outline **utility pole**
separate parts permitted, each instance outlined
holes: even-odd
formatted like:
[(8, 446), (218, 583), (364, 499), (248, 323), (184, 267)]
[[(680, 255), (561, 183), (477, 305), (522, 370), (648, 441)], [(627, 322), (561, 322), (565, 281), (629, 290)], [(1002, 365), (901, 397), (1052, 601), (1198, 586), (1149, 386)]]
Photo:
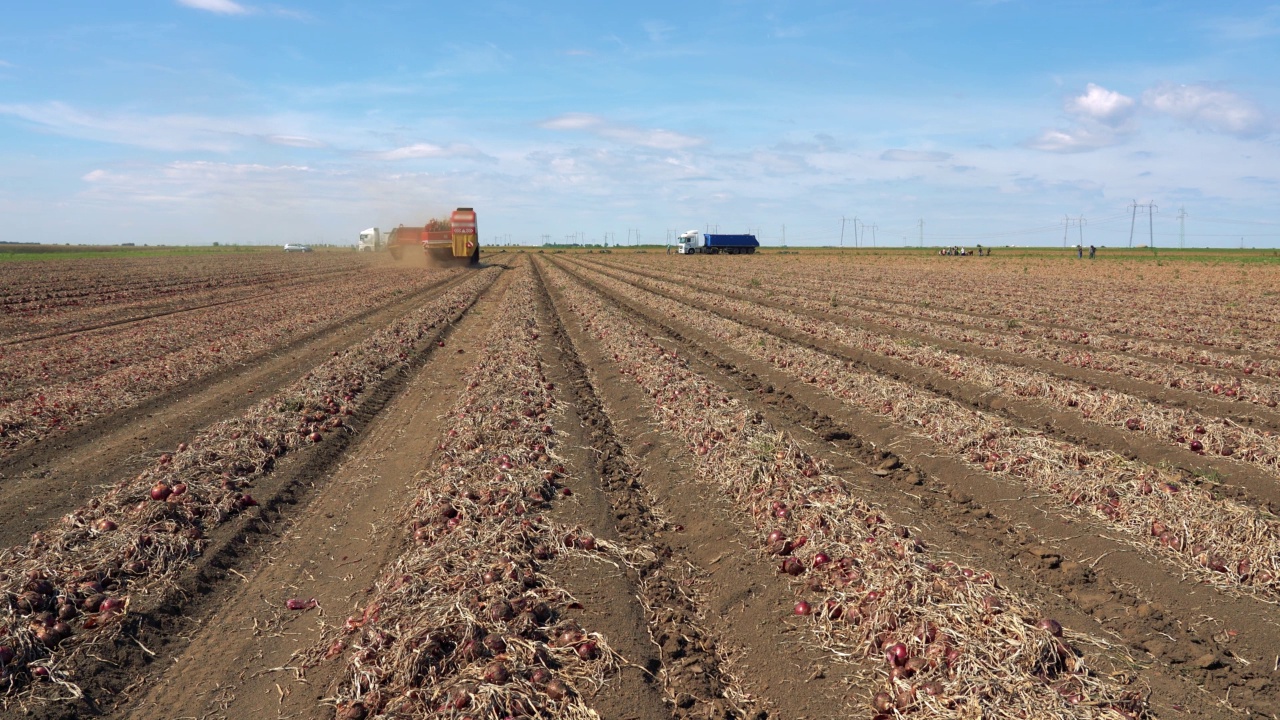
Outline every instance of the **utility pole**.
[(923, 248), (923, 242), (924, 222), (922, 218), (919, 221), (919, 237), (920, 247)]
[(1080, 246), (1083, 247), (1083, 227), (1086, 222), (1082, 215), (1078, 218), (1077, 223), (1079, 234), (1079, 238)]
[(853, 226), (855, 243), (855, 247), (860, 247), (859, 220), (857, 216), (853, 220)]
[(782, 228), (782, 238), (781, 243), (784, 248), (786, 247), (785, 226), (783, 223)]
[(875, 232), (878, 227), (879, 226), (874, 224), (870, 226), (872, 231), (872, 244), (873, 248), (876, 246), (875, 241)]
[(1064, 233), (1063, 246), (1065, 250), (1067, 247), (1068, 230), (1070, 222), (1069, 216), (1064, 215)]
[(1180, 210), (1178, 217), (1180, 224), (1180, 249), (1185, 249), (1185, 219), (1186, 217), (1185, 208), (1183, 205)]
[[(841, 250), (843, 247), (843, 239), (846, 219), (843, 215), (841, 218), (841, 224), (840, 239), (839, 243)], [(856, 239), (855, 242), (856, 245)]]

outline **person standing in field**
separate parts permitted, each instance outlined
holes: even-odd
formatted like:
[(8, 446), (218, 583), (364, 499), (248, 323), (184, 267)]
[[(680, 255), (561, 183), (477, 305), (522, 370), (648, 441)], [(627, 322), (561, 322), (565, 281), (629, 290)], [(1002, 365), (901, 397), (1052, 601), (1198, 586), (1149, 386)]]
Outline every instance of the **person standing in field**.
[(1089, 257), (1090, 259), (1094, 259), (1096, 254), (1096, 247), (1092, 245), (1090, 246)]
[(1078, 259), (1083, 257), (1083, 249), (1082, 245), (1077, 245), (1077, 255)]

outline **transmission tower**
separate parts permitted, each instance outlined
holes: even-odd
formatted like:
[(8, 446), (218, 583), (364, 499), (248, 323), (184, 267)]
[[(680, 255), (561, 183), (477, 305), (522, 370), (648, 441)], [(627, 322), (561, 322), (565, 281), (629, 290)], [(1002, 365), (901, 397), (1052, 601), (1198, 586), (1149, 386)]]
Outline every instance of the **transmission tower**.
[(1136, 213), (1139, 208), (1147, 208), (1149, 217), (1149, 247), (1154, 247), (1153, 218), (1153, 214), (1158, 211), (1158, 207), (1153, 201), (1146, 204), (1138, 204), (1135, 200), (1130, 206), (1132, 210), (1131, 229), (1129, 247), (1133, 248), (1133, 237), (1136, 224)]
[(1180, 224), (1180, 249), (1185, 249), (1185, 219), (1187, 215), (1185, 211), (1185, 207), (1180, 207), (1180, 212), (1178, 216)]

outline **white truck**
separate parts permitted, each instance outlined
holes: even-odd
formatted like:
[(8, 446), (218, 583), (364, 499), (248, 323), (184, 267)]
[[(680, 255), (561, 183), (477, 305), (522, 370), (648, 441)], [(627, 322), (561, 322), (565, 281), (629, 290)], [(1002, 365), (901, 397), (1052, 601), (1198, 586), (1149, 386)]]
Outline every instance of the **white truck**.
[(381, 233), (379, 228), (373, 227), (359, 233), (357, 251), (376, 251), (386, 248), (385, 238)]
[(698, 254), (702, 253), (713, 254), (753, 254), (759, 246), (759, 242), (755, 236), (750, 234), (719, 234), (701, 233), (695, 230), (691, 230), (679, 235), (677, 250), (678, 254)]

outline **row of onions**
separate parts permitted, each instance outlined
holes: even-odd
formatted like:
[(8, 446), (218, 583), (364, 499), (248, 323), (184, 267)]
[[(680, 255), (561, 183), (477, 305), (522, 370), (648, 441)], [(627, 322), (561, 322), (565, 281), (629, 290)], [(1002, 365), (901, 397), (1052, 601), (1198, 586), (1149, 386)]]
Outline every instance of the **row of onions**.
[(452, 424), (438, 448), (438, 463), (419, 473), (411, 502), (400, 518), (410, 544), (378, 580), (367, 605), (302, 657), (306, 665), (336, 660), (344, 665), (330, 695), (339, 720), (403, 717), (598, 719), (587, 700), (616, 668), (620, 660), (600, 634), (587, 630), (567, 616), (576, 601), (547, 574), (556, 557), (568, 553), (629, 563), (644, 559), (579, 529), (556, 525), (541, 514), (557, 496), (570, 494), (560, 484), (567, 471), (556, 454), (557, 387), (546, 376), (535, 349), (539, 335), (531, 274), (527, 265), (517, 269), (477, 362), (464, 376), (465, 388), (447, 416)]
[(99, 648), (124, 641), (131, 607), (159, 603), (173, 589), (180, 574), (207, 549), (210, 531), (258, 503), (249, 491), (284, 455), (325, 440), (328, 434), (350, 432), (350, 416), (360, 408), (370, 388), (382, 378), (401, 369), (491, 284), (496, 270), (478, 274), (327, 361), (274, 396), (257, 403), (240, 418), (216, 422), (171, 453), (164, 453), (139, 475), (124, 479), (66, 516), (56, 525), (33, 535), (28, 543), (0, 551), (0, 697), (5, 701), (80, 696), (78, 673), (91, 669)]
[[(756, 299), (784, 299), (787, 303), (885, 327), (1062, 363), (1071, 366), (1117, 374), (1160, 385), (1209, 395), (1221, 400), (1251, 403), (1273, 408), (1280, 404), (1280, 390), (1266, 376), (1280, 376), (1280, 362), (1266, 359), (1245, 360), (1233, 355), (1211, 353), (1177, 345), (1111, 338), (1101, 334), (1023, 325), (1010, 326), (1009, 320), (962, 314), (938, 309), (848, 296), (843, 289), (820, 294), (808, 288), (809, 283), (795, 279), (761, 288), (746, 286), (730, 275), (715, 281), (708, 280), (709, 273), (699, 273), (697, 279), (677, 272), (670, 273), (682, 282), (693, 280), (698, 287), (718, 293)], [(1160, 359), (1182, 363), (1175, 366)]]
[[(301, 287), (282, 287), (271, 297), (147, 320), (135, 324), (0, 348), (0, 457), (102, 416), (138, 405), (155, 395), (210, 374), (325, 327), (339, 327), (347, 319), (388, 302), (404, 292), (419, 289), (440, 279), (441, 275), (390, 269), (376, 273), (350, 274), (320, 285), (304, 280)], [(336, 306), (328, 300), (335, 295), (353, 299)]]
[[(794, 312), (756, 304), (749, 309), (751, 317), (840, 344), (897, 359), (990, 389), (1008, 397), (1034, 398), (1059, 409), (1077, 413), (1086, 420), (1133, 432), (1140, 432), (1161, 441), (1187, 448), (1194, 452), (1232, 458), (1261, 467), (1273, 473), (1280, 471), (1280, 437), (1270, 430), (1260, 430), (1226, 419), (1213, 417), (1191, 409), (1172, 408), (1116, 391), (1099, 391), (1097, 387), (1015, 365), (995, 362), (888, 334), (811, 318)], [(740, 317), (744, 311), (741, 305), (717, 295), (692, 293), (686, 286), (631, 273), (611, 272), (611, 277), (676, 298), (709, 305)]]
[(286, 263), (274, 252), (262, 253), (207, 254), (198, 260), (180, 256), (151, 256), (143, 258), (103, 258), (13, 263), (0, 267), (0, 337), (6, 341), (53, 332), (63, 334), (72, 329), (260, 293), (260, 287), (276, 284), (295, 284), (307, 278), (320, 282), (353, 271), (351, 257), (318, 252), (303, 262), (291, 257)]
[[(876, 262), (834, 263), (815, 258), (790, 258), (786, 286), (798, 286), (818, 297), (843, 296), (853, 287), (857, 295), (848, 302), (868, 302), (889, 312), (941, 312), (936, 318), (963, 324), (1015, 321), (1033, 326), (1035, 332), (1074, 328), (1114, 340), (1117, 348), (1150, 340), (1149, 350), (1161, 347), (1183, 354), (1186, 344), (1272, 355), (1280, 351), (1280, 341), (1267, 331), (1280, 307), (1275, 299), (1278, 288), (1273, 275), (1264, 270), (1252, 273), (1247, 284), (1239, 274), (1227, 272), (1218, 275), (1198, 267), (1195, 282), (1186, 282), (1174, 268), (1147, 277), (1142, 269), (1130, 267), (1119, 281), (1110, 283), (1096, 265), (1082, 272), (1062, 263), (1042, 263), (1034, 274), (1019, 271), (1028, 268), (998, 263), (912, 263), (899, 258)], [(1230, 352), (1211, 351), (1206, 357), (1218, 357), (1229, 367), (1242, 367)], [(743, 268), (739, 266), (721, 276), (728, 279)]]
[(741, 511), (741, 520), (758, 538), (758, 551), (778, 556), (778, 572), (795, 587), (798, 598), (792, 611), (811, 632), (811, 640), (851, 663), (864, 682), (874, 717), (973, 717), (1108, 718), (1145, 716), (1141, 696), (1091, 672), (1080, 648), (1089, 638), (1064, 630), (1055, 619), (1044, 617), (1030, 602), (1003, 587), (989, 572), (940, 559), (915, 538), (911, 528), (895, 523), (886, 511), (855, 496), (851, 488), (759, 415), (732, 398), (583, 285), (557, 268), (547, 272), (585, 331), (598, 344), (602, 355), (642, 390), (656, 424), (686, 445), (694, 462), (694, 479), (724, 493)]
[[(993, 309), (1013, 311), (1007, 316), (1056, 327), (1087, 326), (1119, 335), (1197, 343), (1208, 346), (1274, 352), (1279, 348), (1274, 338), (1258, 332), (1267, 328), (1277, 312), (1275, 275), (1264, 268), (1195, 266), (1195, 282), (1184, 282), (1181, 272), (1188, 267), (1173, 265), (1161, 269), (1124, 264), (1107, 267), (1047, 261), (1031, 267), (1027, 264), (960, 266), (925, 265), (908, 268), (897, 264), (884, 273), (857, 268), (857, 276), (876, 299), (953, 307), (974, 315), (990, 315)], [(987, 281), (975, 286), (973, 274), (980, 273)], [(854, 268), (846, 267), (838, 275), (845, 280)], [(920, 275), (927, 275), (930, 281), (922, 284)], [(1247, 291), (1250, 302), (1240, 302)]]
[(1274, 600), (1280, 597), (1280, 520), (1255, 508), (1231, 499), (1216, 498), (1210, 490), (1185, 484), (1175, 472), (1128, 460), (1114, 452), (1093, 450), (1021, 427), (993, 413), (983, 412), (905, 382), (863, 370), (846, 361), (605, 276), (596, 276), (601, 285), (643, 306), (687, 324), (741, 352), (762, 360), (858, 409), (878, 415), (932, 440), (942, 451), (987, 472), (1013, 477), (1040, 491), (1050, 493), (1076, 509), (1085, 511), (1124, 533), (1131, 543), (1148, 548), (1208, 583)]

